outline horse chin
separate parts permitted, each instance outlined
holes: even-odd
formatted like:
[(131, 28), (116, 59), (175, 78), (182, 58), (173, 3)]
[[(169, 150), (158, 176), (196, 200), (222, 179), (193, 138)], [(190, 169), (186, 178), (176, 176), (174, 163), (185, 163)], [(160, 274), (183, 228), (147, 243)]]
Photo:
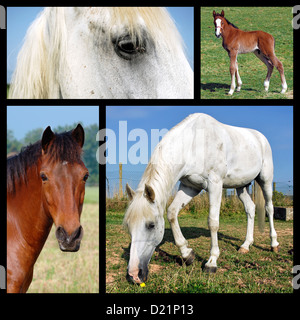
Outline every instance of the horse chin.
[(69, 244), (63, 243), (59, 241), (58, 240), (60, 250), (64, 252), (77, 252), (80, 248), (80, 241), (74, 244)]
[(219, 38), (221, 37), (221, 34), (217, 35), (216, 33), (216, 37)]

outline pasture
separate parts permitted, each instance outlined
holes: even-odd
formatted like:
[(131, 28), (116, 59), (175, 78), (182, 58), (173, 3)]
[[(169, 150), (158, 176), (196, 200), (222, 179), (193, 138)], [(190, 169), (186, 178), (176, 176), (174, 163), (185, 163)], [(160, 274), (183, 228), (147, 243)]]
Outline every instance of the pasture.
[(274, 221), (280, 245), (280, 252), (276, 254), (270, 251), (270, 244), (268, 224), (266, 223), (265, 231), (262, 235), (255, 226), (254, 235), (254, 244), (251, 248), (249, 253), (244, 255), (237, 252), (245, 237), (246, 229), (246, 214), (241, 212), (231, 212), (221, 213), (219, 234), (218, 232), (220, 255), (218, 262), (218, 269), (216, 274), (208, 274), (202, 271), (202, 268), (209, 257), (210, 243), (210, 233), (207, 226), (207, 212), (198, 213), (192, 210), (185, 211), (179, 215), (179, 222), (183, 233), (196, 254), (196, 258), (193, 264), (189, 266), (182, 264), (179, 249), (175, 246), (173, 236), (167, 218), (164, 239), (153, 255), (149, 265), (149, 276), (144, 288), (129, 283), (126, 279), (126, 273), (130, 248), (130, 237), (122, 226), (124, 211), (107, 211), (106, 216), (106, 293), (113, 293), (292, 293), (292, 277), (293, 257), (291, 249), (293, 248), (293, 222)]
[[(201, 99), (293, 99), (293, 31), (291, 23), (292, 19), (292, 11), (291, 7), (226, 7), (222, 8), (210, 7), (201, 7)], [(281, 88), (280, 76), (278, 71), (275, 67), (270, 82), (269, 92), (265, 92), (263, 83), (267, 73), (267, 68), (264, 63), (257, 58), (253, 53), (241, 54), (237, 57), (239, 72), (243, 83), (240, 93), (236, 92), (231, 96), (226, 95), (229, 90), (231, 80), (229, 70), (230, 64), (230, 60), (227, 53), (222, 46), (222, 38), (217, 39), (215, 35), (215, 30), (212, 13), (214, 10), (220, 14), (223, 8), (226, 18), (240, 29), (246, 31), (250, 31), (261, 30), (270, 33), (275, 39), (275, 53), (279, 60), (283, 63), (288, 89), (285, 94), (280, 94)]]
[(97, 187), (87, 187), (86, 192), (85, 201), (81, 217), (81, 223), (84, 230), (84, 234), (79, 251), (74, 253), (70, 252), (63, 252), (59, 249), (57, 240), (55, 236), (55, 227), (53, 226), (45, 245), (35, 265), (32, 283), (27, 293), (99, 293), (99, 200), (98, 196), (99, 192)]

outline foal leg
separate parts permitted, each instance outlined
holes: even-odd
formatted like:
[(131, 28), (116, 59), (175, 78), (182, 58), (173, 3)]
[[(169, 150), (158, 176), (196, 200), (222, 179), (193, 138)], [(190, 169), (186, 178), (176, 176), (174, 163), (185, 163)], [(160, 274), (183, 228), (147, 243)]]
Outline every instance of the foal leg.
[(209, 197), (209, 203), (210, 201), (209, 209), (208, 226), (210, 230), (211, 236), (211, 244), (210, 257), (205, 266), (204, 271), (212, 273), (215, 273), (217, 269), (217, 260), (219, 256), (219, 252), (218, 241), (217, 233), (219, 228), (219, 219), (220, 209), (222, 194), (222, 182), (210, 182), (208, 187)]
[(267, 66), (268, 70), (266, 78), (264, 82), (264, 87), (266, 92), (267, 92), (269, 88), (269, 84), (270, 80), (273, 70), (274, 67), (272, 63), (270, 63), (268, 59), (262, 54), (260, 50), (255, 50), (254, 53), (263, 63)]
[(270, 59), (274, 66), (276, 67), (280, 74), (282, 86), (282, 90), (281, 92), (282, 94), (286, 92), (287, 88), (287, 85), (284, 73), (284, 69), (282, 64), (280, 60), (276, 57), (274, 53), (270, 55)]
[(240, 92), (242, 84), (242, 81), (239, 74), (238, 69), (238, 64), (236, 60), (236, 72), (235, 74), (238, 86), (237, 85), (237, 90), (235, 91)]
[(178, 214), (180, 210), (190, 202), (192, 198), (196, 196), (200, 192), (192, 188), (186, 186), (181, 183), (178, 191), (173, 201), (169, 207), (167, 211), (167, 217), (171, 227), (175, 242), (177, 246), (180, 250), (181, 254), (187, 265), (191, 264), (195, 257), (195, 255), (192, 249), (188, 247), (188, 242), (184, 237), (181, 231), (178, 221)]
[(247, 216), (247, 229), (246, 238), (244, 242), (241, 246), (238, 251), (240, 253), (248, 253), (249, 251), (249, 246), (253, 244), (254, 221), (255, 213), (255, 205), (252, 200), (249, 194), (249, 186), (246, 187), (238, 188), (237, 189), (237, 193), (239, 198), (242, 202), (244, 206)]
[(236, 63), (237, 57), (237, 52), (233, 51), (231, 51), (229, 55), (230, 57), (230, 67), (231, 81), (230, 92), (229, 90), (228, 95), (232, 95), (234, 91), (236, 86), (235, 79), (235, 74), (237, 70), (237, 61)]

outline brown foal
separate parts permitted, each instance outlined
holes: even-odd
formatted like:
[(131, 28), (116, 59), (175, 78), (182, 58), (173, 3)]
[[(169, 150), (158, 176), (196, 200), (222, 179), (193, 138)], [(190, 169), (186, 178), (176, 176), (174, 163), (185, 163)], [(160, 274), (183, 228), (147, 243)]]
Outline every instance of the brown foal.
[(224, 17), (224, 11), (222, 10), (221, 14), (217, 13), (213, 11), (214, 22), (215, 26), (215, 34), (217, 38), (222, 36), (223, 40), (222, 44), (225, 50), (227, 51), (230, 58), (230, 63), (231, 85), (228, 95), (232, 95), (236, 87), (235, 78), (236, 77), (238, 86), (237, 87), (237, 92), (239, 92), (241, 88), (242, 82), (238, 71), (237, 56), (239, 54), (252, 52), (267, 66), (268, 70), (266, 78), (264, 82), (265, 91), (268, 91), (270, 78), (272, 74), (274, 66), (276, 67), (279, 72), (281, 77), (282, 89), (281, 93), (285, 93), (287, 89), (287, 85), (284, 74), (284, 69), (282, 64), (276, 56), (274, 51), (275, 41), (272, 35), (262, 31), (243, 31), (239, 29)]

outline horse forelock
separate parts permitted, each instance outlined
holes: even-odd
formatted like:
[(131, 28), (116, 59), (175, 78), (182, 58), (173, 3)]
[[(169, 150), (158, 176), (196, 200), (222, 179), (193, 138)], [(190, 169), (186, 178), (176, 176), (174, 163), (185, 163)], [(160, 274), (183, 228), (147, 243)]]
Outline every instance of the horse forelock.
[(161, 41), (165, 42), (166, 41), (174, 46), (182, 43), (182, 41), (174, 22), (166, 9), (161, 7), (105, 7), (103, 8), (91, 8), (87, 11), (94, 16), (105, 16), (107, 21), (109, 34), (111, 33), (113, 29), (120, 29), (125, 28), (126, 30), (133, 38), (136, 37), (140, 40), (144, 37), (145, 31), (149, 34), (154, 42), (158, 43)]
[(126, 211), (123, 222), (123, 226), (130, 232), (134, 227), (142, 221), (144, 220), (145, 221), (154, 220), (154, 215), (152, 210), (151, 205), (148, 200), (144, 197), (143, 192), (144, 191), (137, 191), (137, 192), (134, 198), (130, 203)]
[[(28, 178), (27, 174), (29, 168), (38, 168), (38, 165), (43, 153), (42, 148), (41, 141), (37, 141), (37, 142), (22, 148), (19, 154), (16, 155), (7, 159), (7, 192), (10, 194), (14, 194), (16, 189), (16, 184), (24, 183), (27, 184)], [(57, 162), (66, 163), (64, 162), (75, 163), (75, 162), (80, 163), (81, 161), (82, 149), (72, 136), (71, 131), (62, 133), (56, 134), (54, 139), (49, 145), (45, 153), (47, 163)]]

